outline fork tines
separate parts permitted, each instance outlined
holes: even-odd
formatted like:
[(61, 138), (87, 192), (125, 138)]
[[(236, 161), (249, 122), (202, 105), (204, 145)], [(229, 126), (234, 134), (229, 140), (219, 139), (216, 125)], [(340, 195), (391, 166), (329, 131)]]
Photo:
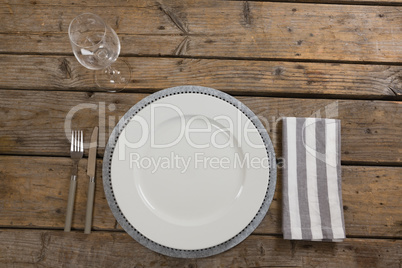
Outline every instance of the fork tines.
[(74, 131), (73, 129), (71, 139), (71, 147), (70, 151), (73, 152), (82, 152), (84, 151), (83, 146), (83, 131)]

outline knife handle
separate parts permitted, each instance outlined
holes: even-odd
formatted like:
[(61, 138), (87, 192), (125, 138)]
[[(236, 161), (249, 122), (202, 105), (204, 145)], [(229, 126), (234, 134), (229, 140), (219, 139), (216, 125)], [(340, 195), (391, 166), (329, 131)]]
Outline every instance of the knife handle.
[(66, 216), (64, 231), (66, 232), (70, 232), (71, 230), (72, 220), (74, 203), (76, 190), (76, 175), (72, 175), (71, 177), (70, 184), (69, 192), (67, 209)]
[(86, 234), (90, 234), (92, 225), (93, 208), (94, 202), (95, 180), (94, 179), (94, 178), (90, 178), (88, 190), (88, 195), (86, 213), (85, 226), (84, 233)]

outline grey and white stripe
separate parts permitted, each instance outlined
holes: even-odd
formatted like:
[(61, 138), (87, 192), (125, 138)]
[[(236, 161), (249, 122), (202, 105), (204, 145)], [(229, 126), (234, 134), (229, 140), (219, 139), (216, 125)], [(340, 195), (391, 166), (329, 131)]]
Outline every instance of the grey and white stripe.
[(345, 233), (341, 189), (340, 139), (340, 121), (335, 119), (301, 118), (289, 117), (283, 119), (283, 154), (285, 162), (285, 167), (283, 171), (283, 231), (285, 239), (321, 241), (342, 241), (345, 237)]

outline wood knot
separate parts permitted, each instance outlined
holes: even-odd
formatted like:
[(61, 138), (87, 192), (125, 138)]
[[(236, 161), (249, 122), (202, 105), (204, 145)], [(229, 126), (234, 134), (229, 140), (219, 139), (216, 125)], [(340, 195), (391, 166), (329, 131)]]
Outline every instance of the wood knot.
[(188, 50), (189, 50), (190, 44), (190, 40), (189, 36), (185, 36), (183, 40), (181, 42), (175, 49), (173, 52), (173, 54), (178, 56), (181, 55), (186, 55)]
[(66, 79), (71, 79), (72, 77), (72, 73), (69, 61), (65, 58), (63, 58), (60, 62), (59, 66), (59, 70), (64, 74)]
[(158, 6), (160, 11), (162, 11), (170, 20), (182, 33), (182, 34), (187, 36), (189, 34), (189, 30), (186, 23), (185, 24), (185, 20), (182, 16), (178, 16), (177, 13), (179, 13), (175, 10), (172, 10), (166, 7), (159, 3), (157, 3)]
[(115, 30), (119, 29), (120, 22), (120, 18), (121, 17), (117, 16), (115, 21), (116, 29)]
[(242, 14), (243, 16), (243, 23), (241, 23), (245, 26), (248, 26), (252, 24), (252, 18), (249, 3), (248, 1), (244, 1), (243, 4)]
[(284, 73), (285, 69), (282, 67), (276, 67), (274, 70), (274, 75), (276, 76), (280, 76)]

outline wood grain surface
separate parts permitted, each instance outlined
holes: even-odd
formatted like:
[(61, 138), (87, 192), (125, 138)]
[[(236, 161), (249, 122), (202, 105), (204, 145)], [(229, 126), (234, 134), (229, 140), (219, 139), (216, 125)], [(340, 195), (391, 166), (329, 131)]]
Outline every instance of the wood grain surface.
[(93, 12), (104, 18), (119, 34), (122, 45), (122, 55), (170, 55), (177, 56), (282, 59), (375, 62), (387, 62), (400, 63), (402, 59), (402, 25), (401, 6), (370, 6), (260, 2), (220, 1), (207, 0), (199, 1), (143, 1), (130, 2), (129, 7), (121, 5), (122, 1), (114, 5), (108, 4), (107, 8), (97, 4), (77, 3), (66, 1), (59, 1), (57, 5), (48, 6), (49, 1), (35, 1), (3, 4), (1, 8), (2, 12), (0, 19), (1, 44), (0, 51), (18, 53), (71, 53), (67, 32), (70, 21), (79, 14), (85, 12)]
[[(38, 266), (47, 267), (65, 266), (78, 267), (178, 267), (344, 267), (380, 267), (399, 268), (402, 244), (401, 240), (365, 239), (348, 239), (342, 243), (287, 241), (281, 238), (272, 236), (258, 236), (252, 235), (236, 247), (219, 255), (219, 258), (213, 257), (198, 259), (187, 259), (167, 258), (151, 251), (140, 245), (125, 233), (115, 232), (94, 232), (89, 236), (80, 232), (64, 233), (59, 231), (45, 230), (16, 230), (2, 229), (0, 233), (0, 260), (0, 265), (7, 266), (15, 265), (27, 267), (34, 267)], [(142, 257), (136, 259), (133, 255)]]
[[(402, 68), (398, 66), (324, 63), (301, 63), (266, 61), (231, 60), (211, 59), (196, 59), (140, 57), (123, 58), (132, 66), (132, 78), (124, 92), (152, 92), (169, 87), (192, 84), (206, 86), (221, 90), (234, 95), (243, 95), (294, 96), (319, 96), (345, 98), (386, 99), (400, 99), (402, 95)], [(32, 56), (0, 55), (0, 74), (3, 78), (0, 82), (0, 88), (15, 89), (68, 90), (81, 91), (85, 89), (99, 91), (94, 82), (94, 72), (81, 66), (73, 56)], [(20, 79), (23, 72), (24, 78)]]
[[(72, 163), (70, 158), (0, 156), (0, 208), (2, 208), (2, 216), (0, 222), (0, 227), (13, 227), (52, 228), (62, 229), (64, 225), (66, 207), (68, 194), (69, 174)], [(402, 200), (400, 196), (402, 189), (402, 167), (374, 167), (342, 166), (342, 188), (346, 229), (348, 236), (402, 238)], [(96, 186), (93, 229), (98, 230), (122, 230), (117, 224), (108, 206), (103, 189), (102, 178), (102, 161), (98, 159), (96, 177)], [(72, 229), (83, 229), (85, 218), (85, 210), (89, 177), (86, 174), (87, 159), (83, 159), (80, 163)], [(274, 199), (267, 215), (255, 232), (259, 234), (281, 234), (281, 181), (282, 173), (279, 167), (278, 181)]]
[[(370, 267), (401, 267), (402, 261), (402, 95), (402, 0), (260, 0), (256, 1), (186, 0), (115, 0), (35, 0), (29, 1), (8, 0), (0, 2), (0, 267)], [(233, 95), (249, 107), (262, 121), (272, 139), (279, 164), (276, 193), (268, 213), (254, 233), (234, 249), (210, 258), (185, 260), (167, 257), (153, 252), (140, 245), (125, 233), (115, 220), (107, 204), (102, 186), (101, 169), (104, 146), (110, 133), (121, 116), (132, 106), (150, 93), (166, 88), (189, 84), (211, 87)], [(347, 239), (341, 243), (287, 241), (281, 238), (281, 194), (282, 118), (287, 116), (336, 118), (341, 120), (342, 193)], [(82, 67), (73, 56), (68, 36), (68, 27), (71, 19), (84, 12), (92, 12), (101, 16), (118, 34), (122, 47), (120, 58), (131, 64), (133, 76), (126, 90), (117, 94), (105, 93), (94, 84), (93, 72)], [(87, 149), (80, 164), (72, 233), (63, 232), (71, 165), (69, 154), (70, 129), (83, 129), (87, 142), (93, 126), (100, 126), (93, 229), (92, 235), (83, 235), (88, 181), (86, 174)]]
[[(103, 156), (103, 149), (112, 130), (120, 118), (136, 103), (147, 95), (143, 94), (121, 94), (70, 92), (53, 92), (21, 90), (0, 90), (0, 102), (2, 115), (7, 117), (8, 121), (0, 121), (0, 153), (4, 154), (43, 155), (68, 155), (70, 129), (84, 129), (84, 139), (88, 142), (91, 129), (96, 126), (100, 128), (98, 153)], [(290, 116), (305, 117), (318, 117), (337, 118), (341, 119), (342, 151), (341, 161), (363, 162), (389, 164), (401, 163), (402, 136), (395, 134), (400, 132), (402, 125), (400, 118), (402, 110), (401, 102), (397, 101), (349, 100), (335, 100), (313, 99), (256, 97), (238, 97), (238, 99), (248, 106), (264, 124), (273, 142), (277, 156), (282, 156), (281, 147), (281, 118)]]
[[(68, 1), (64, 0), (43, 0), (39, 1), (33, 2), (28, 3), (31, 5), (54, 6), (82, 6), (90, 8), (95, 6), (96, 7), (128, 7), (126, 8), (144, 7), (146, 3), (153, 2), (144, 0), (139, 1), (115, 0), (112, 5), (111, 3), (106, 1), (88, 0), (84, 2), (77, 0), (72, 0)], [(398, 0), (310, 0), (306, 1), (302, 0), (284, 0), (279, 2), (305, 3), (326, 4), (328, 3), (331, 4), (343, 3), (341, 4), (356, 4), (369, 5), (373, 5), (377, 6), (382, 5), (387, 5), (402, 6), (402, 1)], [(13, 5), (22, 5), (26, 4), (16, 0), (7, 0), (6, 4)], [(280, 1), (260, 0), (253, 1), (246, 1), (249, 2), (278, 2)], [(172, 1), (157, 1), (160, 3), (175, 3)], [(229, 0), (234, 1), (245, 2), (244, 0)], [(185, 2), (195, 2), (195, 0), (188, 1)]]

